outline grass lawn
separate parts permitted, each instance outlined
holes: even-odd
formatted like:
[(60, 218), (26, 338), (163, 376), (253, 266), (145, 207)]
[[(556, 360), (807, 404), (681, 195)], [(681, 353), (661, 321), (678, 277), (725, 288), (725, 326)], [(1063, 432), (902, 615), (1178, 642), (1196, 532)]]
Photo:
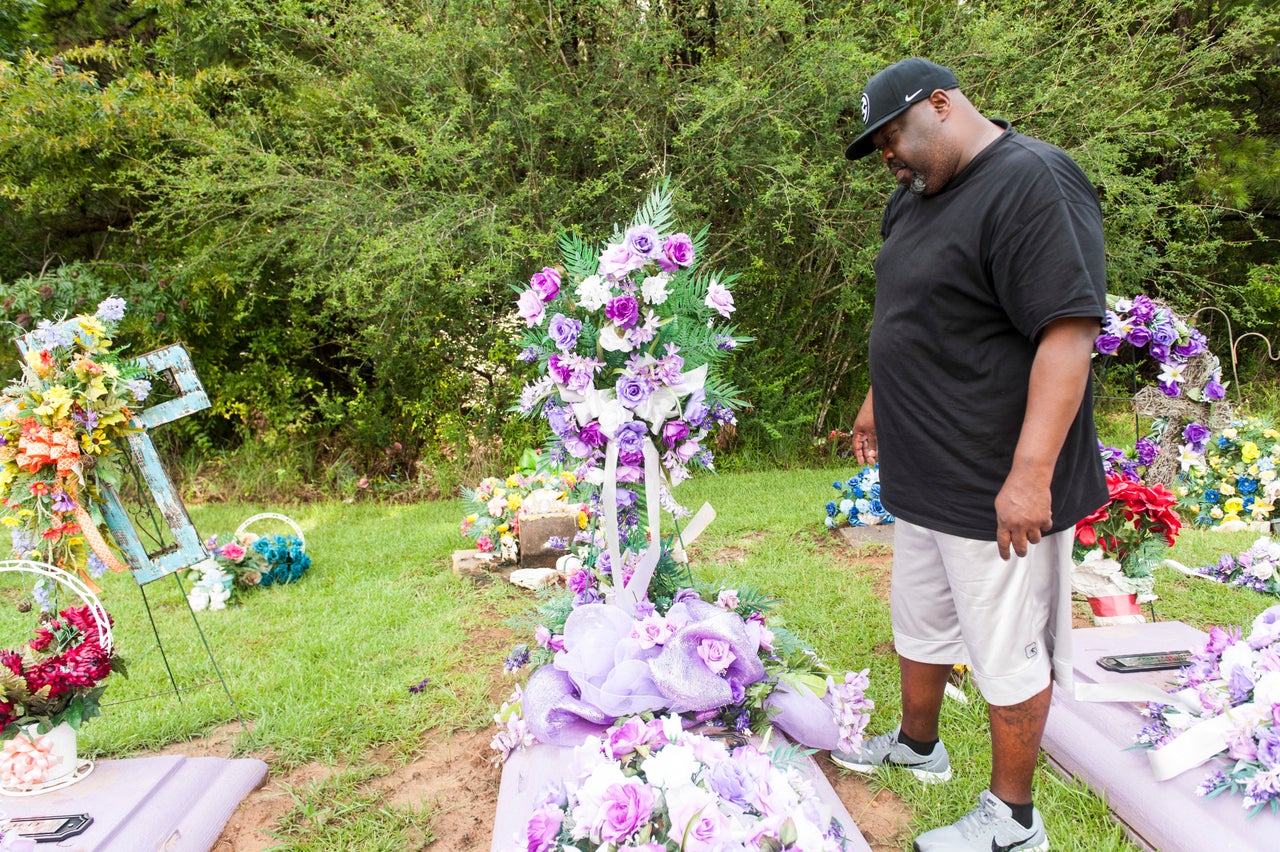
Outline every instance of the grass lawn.
[[(509, 643), (528, 640), (503, 624), (529, 607), (531, 594), (509, 586), (478, 587), (451, 574), (451, 552), (468, 544), (458, 533), (462, 504), (452, 501), (407, 506), (370, 503), (324, 503), (286, 509), (305, 533), (314, 567), (299, 583), (251, 593), (240, 607), (198, 616), (236, 708), (220, 686), (172, 577), (148, 585), (145, 596), (182, 696), (166, 695), (169, 679), (139, 590), (127, 574), (104, 577), (103, 602), (115, 617), (115, 641), (130, 664), (130, 678), (109, 680), (105, 713), (82, 731), (81, 752), (100, 757), (129, 756), (199, 736), (241, 715), (252, 727), (235, 742), (236, 753), (268, 756), (273, 777), (308, 763), (338, 767), (324, 782), (291, 791), (293, 806), (271, 829), (283, 849), (406, 849), (430, 846), (435, 813), (425, 804), (383, 804), (370, 785), (387, 766), (412, 761), (432, 736), (483, 729), (515, 679), (501, 670)], [(887, 548), (851, 549), (820, 525), (832, 479), (853, 473), (844, 469), (727, 474), (682, 484), (677, 497), (692, 509), (710, 501), (719, 516), (690, 552), (700, 578), (765, 591), (783, 599), (778, 613), (834, 667), (872, 670), (873, 734), (896, 725), (899, 707), (887, 603)], [(914, 820), (900, 840), (908, 848), (913, 834), (952, 820), (970, 808), (987, 781), (989, 763), (984, 704), (970, 688), (970, 703), (945, 702), (943, 730), (957, 775), (951, 784), (927, 787), (896, 777), (869, 780), (872, 790), (887, 789), (902, 800)], [(1055, 849), (1133, 849), (1098, 797), (1058, 775), (1041, 761), (1037, 794)], [(1247, 624), (1274, 600), (1164, 571), (1159, 572), (1157, 615), (1203, 628), (1213, 624)], [(1202, 565), (1247, 547), (1257, 536), (1188, 530), (1171, 555), (1188, 566)], [(201, 534), (229, 533), (250, 514), (279, 507), (203, 505), (189, 508)], [(2, 615), (10, 648), (26, 637), (33, 617), (9, 605)], [(10, 573), (0, 591), (12, 603), (24, 596), (28, 578)], [(420, 693), (408, 689), (430, 678)], [(376, 751), (378, 762), (360, 759)]]

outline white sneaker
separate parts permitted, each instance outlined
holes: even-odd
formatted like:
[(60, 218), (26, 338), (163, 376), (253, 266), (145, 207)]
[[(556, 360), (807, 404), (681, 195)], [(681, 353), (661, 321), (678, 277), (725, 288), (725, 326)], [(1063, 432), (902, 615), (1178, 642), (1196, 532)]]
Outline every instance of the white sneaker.
[(923, 783), (940, 783), (949, 780), (952, 774), (949, 762), (949, 755), (940, 740), (929, 755), (920, 755), (897, 740), (899, 731), (895, 730), (863, 742), (861, 748), (855, 752), (832, 751), (830, 756), (833, 762), (844, 768), (863, 773), (871, 773), (881, 766), (903, 767)]
[(1049, 843), (1040, 813), (1033, 807), (1032, 826), (1028, 829), (1015, 820), (1009, 807), (987, 790), (980, 793), (978, 806), (951, 825), (932, 830), (916, 838), (914, 845), (915, 852), (1048, 852)]

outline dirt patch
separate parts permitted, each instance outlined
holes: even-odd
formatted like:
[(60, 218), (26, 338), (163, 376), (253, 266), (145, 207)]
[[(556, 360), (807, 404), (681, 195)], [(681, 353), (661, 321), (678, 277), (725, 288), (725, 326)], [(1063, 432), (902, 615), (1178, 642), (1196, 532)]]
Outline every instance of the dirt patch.
[(869, 540), (852, 543), (843, 536), (828, 534), (818, 534), (816, 543), (831, 564), (866, 578), (871, 582), (873, 591), (880, 600), (888, 603), (892, 569), (892, 546), (881, 541)]
[(874, 852), (889, 852), (903, 849), (912, 836), (909, 827), (912, 817), (910, 809), (895, 795), (886, 789), (874, 790), (868, 779), (835, 766), (823, 753), (815, 756), (825, 775), (868, 843)]

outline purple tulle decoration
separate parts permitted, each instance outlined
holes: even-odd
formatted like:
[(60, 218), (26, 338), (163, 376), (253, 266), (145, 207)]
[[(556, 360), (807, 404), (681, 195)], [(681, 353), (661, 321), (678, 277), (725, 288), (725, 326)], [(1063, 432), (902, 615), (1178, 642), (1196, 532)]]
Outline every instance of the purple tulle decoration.
[(807, 747), (825, 750), (835, 750), (839, 744), (840, 732), (830, 707), (810, 689), (802, 684), (795, 688), (785, 682), (780, 681), (777, 687), (770, 696), (767, 705), (769, 709), (779, 711), (770, 717), (771, 722), (793, 739)]
[[(732, 702), (732, 689), (729, 682), (732, 678), (745, 687), (760, 680), (766, 675), (759, 657), (759, 625), (749, 625), (738, 615), (702, 601), (687, 601), (673, 606), (668, 613), (669, 620), (688, 619), (688, 623), (667, 640), (661, 654), (650, 664), (654, 682), (661, 693), (667, 698), (670, 709), (677, 713), (715, 709)], [(698, 655), (699, 644), (704, 640), (718, 640), (726, 642), (735, 657), (722, 676), (710, 669)]]
[(617, 720), (599, 709), (575, 697), (573, 684), (568, 674), (548, 664), (539, 668), (532, 674), (523, 692), (522, 712), (529, 731), (538, 741), (558, 746), (574, 746), (580, 744), (586, 737), (598, 734)]

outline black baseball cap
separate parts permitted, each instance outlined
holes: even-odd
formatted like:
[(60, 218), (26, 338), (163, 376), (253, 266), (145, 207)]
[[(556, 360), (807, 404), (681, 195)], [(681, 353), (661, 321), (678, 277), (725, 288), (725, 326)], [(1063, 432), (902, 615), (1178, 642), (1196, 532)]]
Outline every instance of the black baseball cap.
[(865, 127), (864, 132), (847, 147), (845, 154), (848, 159), (857, 160), (873, 152), (876, 148), (870, 137), (874, 132), (917, 102), (927, 99), (936, 90), (958, 88), (959, 84), (952, 70), (921, 58), (907, 58), (892, 64), (875, 75), (867, 82), (861, 97), (861, 110)]

